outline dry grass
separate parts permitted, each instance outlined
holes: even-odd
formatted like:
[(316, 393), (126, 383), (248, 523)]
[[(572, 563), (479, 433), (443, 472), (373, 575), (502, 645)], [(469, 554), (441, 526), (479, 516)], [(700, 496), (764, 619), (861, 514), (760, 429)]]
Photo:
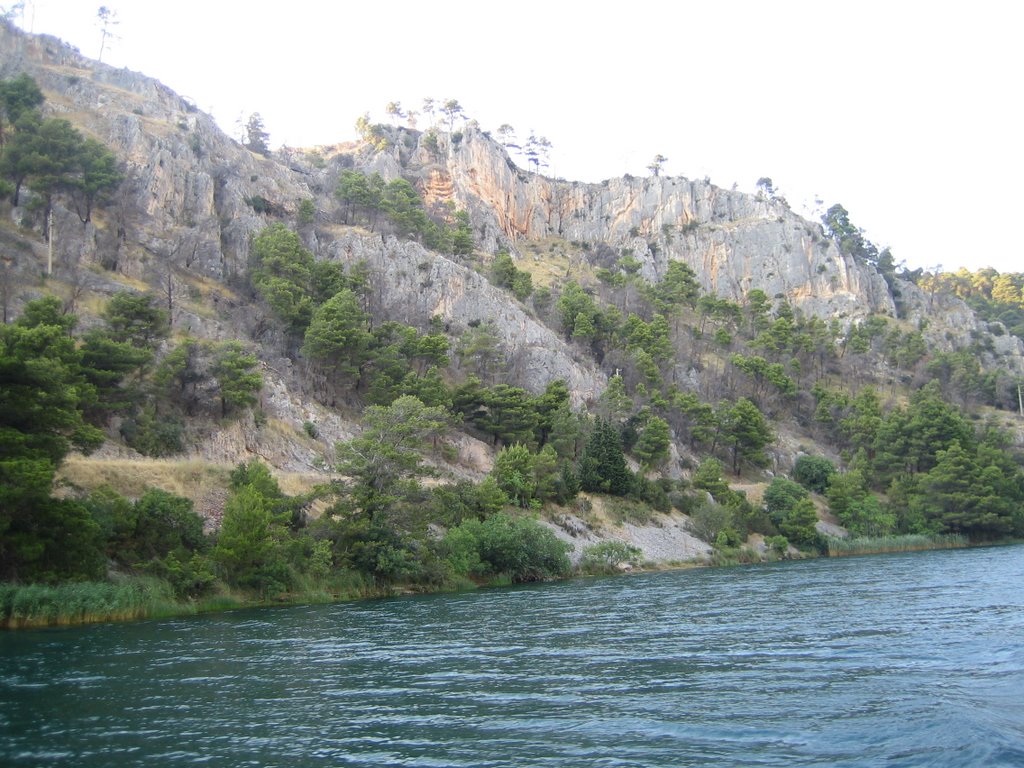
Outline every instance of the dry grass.
[(128, 287), (143, 293), (149, 292), (153, 290), (153, 286), (143, 280), (120, 273), (116, 272), (106, 272), (105, 274), (111, 282)]
[(205, 302), (212, 294), (218, 294), (223, 297), (234, 301), (238, 301), (239, 297), (237, 293), (225, 284), (205, 275), (199, 275), (191, 273), (185, 275), (177, 275), (183, 277), (189, 286), (196, 289)]
[(96, 458), (73, 455), (68, 457), (58, 472), (58, 479), (88, 491), (107, 485), (120, 494), (134, 498), (141, 495), (152, 486), (196, 501), (219, 489), (227, 489), (232, 466), (213, 464), (197, 459), (144, 459)]
[(515, 263), (518, 268), (530, 273), (534, 286), (550, 286), (564, 282), (568, 277), (578, 281), (593, 277), (593, 272), (587, 260), (579, 257), (584, 253), (578, 248), (562, 238), (552, 237), (538, 240), (523, 240), (516, 244), (523, 257)]
[[(157, 488), (192, 500), (199, 511), (205, 511), (212, 505), (216, 506), (226, 498), (234, 465), (213, 463), (195, 458), (170, 459), (128, 458), (99, 458), (74, 455), (68, 457), (58, 472), (58, 481), (86, 491), (91, 491), (102, 486), (108, 486), (121, 495), (132, 498), (140, 497), (148, 488)], [(290, 496), (301, 495), (328, 481), (330, 476), (314, 472), (287, 472), (271, 468), (271, 472), (276, 479), (283, 493)]]

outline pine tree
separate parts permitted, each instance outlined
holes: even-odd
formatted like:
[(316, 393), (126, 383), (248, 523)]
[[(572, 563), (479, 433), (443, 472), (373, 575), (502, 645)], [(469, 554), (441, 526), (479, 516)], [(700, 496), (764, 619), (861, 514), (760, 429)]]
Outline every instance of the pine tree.
[(620, 432), (605, 420), (598, 418), (579, 464), (579, 478), (582, 489), (589, 492), (601, 492), (616, 495), (625, 495), (631, 490), (633, 477), (625, 463)]

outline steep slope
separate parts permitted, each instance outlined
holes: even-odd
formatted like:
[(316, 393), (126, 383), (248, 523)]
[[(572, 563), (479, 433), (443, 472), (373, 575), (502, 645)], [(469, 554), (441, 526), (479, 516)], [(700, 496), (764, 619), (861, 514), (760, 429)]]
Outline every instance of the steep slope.
[[(798, 217), (782, 200), (721, 189), (705, 181), (658, 177), (609, 179), (597, 185), (554, 180), (517, 168), (502, 147), (471, 121), (456, 135), (395, 129), (382, 149), (358, 144), (261, 156), (239, 145), (187, 100), (149, 77), (94, 62), (55, 38), (28, 35), (0, 23), (0, 79), (27, 72), (44, 88), (49, 113), (66, 117), (113, 149), (124, 164), (126, 179), (113, 202), (86, 224), (58, 203), (55, 209), (55, 280), (72, 298), (83, 286), (96, 304), (123, 286), (148, 287), (166, 298), (174, 329), (208, 339), (240, 338), (258, 343), (266, 384), (262, 407), (278, 431), (236, 427), (198, 434), (195, 450), (200, 457), (232, 462), (253, 454), (294, 470), (308, 469), (327, 455), (332, 441), (353, 435), (357, 417), (316, 403), (317, 380), (283, 340), (244, 282), (252, 237), (274, 220), (294, 227), (317, 258), (369, 265), (378, 312), (422, 329), (437, 316), (453, 338), (476, 321), (493, 319), (508, 363), (507, 381), (539, 393), (551, 381), (565, 379), (577, 405), (597, 399), (611, 374), (506, 292), (491, 285), (471, 262), (429, 251), (416, 242), (344, 225), (334, 193), (340, 173), (347, 168), (413, 181), (428, 203), (448, 203), (469, 212), (476, 244), (486, 260), (501, 245), (521, 259), (545, 260), (547, 254), (531, 245), (554, 238), (569, 245), (569, 266), (594, 270), (600, 253), (629, 254), (640, 263), (640, 276), (656, 282), (672, 260), (690, 264), (705, 290), (740, 303), (757, 287), (771, 297), (786, 298), (806, 315), (838, 320), (845, 328), (872, 314), (896, 316), (894, 297), (879, 271), (841, 252), (817, 224)], [(935, 349), (965, 348), (988, 330), (958, 298), (929, 296), (908, 283), (901, 286), (910, 326), (921, 327)], [(32, 252), (18, 251), (12, 267), (24, 280), (11, 309), (40, 292), (32, 282), (44, 263), (40, 237), (33, 237)], [(1018, 338), (992, 337), (991, 363), (1024, 372), (1024, 348)], [(12, 220), (42, 233), (42, 223), (29, 205), (11, 211)], [(306, 420), (321, 426), (319, 439), (311, 444), (301, 431)], [(313, 201), (313, 222), (298, 220), (301, 202)]]

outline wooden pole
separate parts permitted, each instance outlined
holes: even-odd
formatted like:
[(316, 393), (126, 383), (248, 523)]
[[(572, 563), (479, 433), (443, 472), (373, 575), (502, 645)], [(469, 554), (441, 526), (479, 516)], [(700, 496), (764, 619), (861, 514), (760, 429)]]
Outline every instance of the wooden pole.
[(1018, 381), (1018, 392), (1019, 408), (1021, 416), (1024, 417), (1024, 394), (1022, 394), (1022, 383)]

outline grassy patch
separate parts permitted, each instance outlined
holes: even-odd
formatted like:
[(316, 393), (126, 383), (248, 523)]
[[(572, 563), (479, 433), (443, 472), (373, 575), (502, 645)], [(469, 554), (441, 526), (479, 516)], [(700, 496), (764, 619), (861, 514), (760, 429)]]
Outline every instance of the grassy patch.
[(39, 584), (23, 585), (0, 584), (0, 627), (15, 628), (68, 625), (102, 621), (131, 620), (154, 616), (182, 613), (179, 604), (175, 603), (170, 585), (157, 579), (145, 577), (131, 577), (115, 583), (81, 582), (53, 586)]
[(564, 239), (552, 237), (539, 240), (520, 241), (517, 246), (523, 257), (515, 262), (516, 267), (529, 273), (535, 287), (557, 285), (568, 279), (580, 280), (586, 278), (593, 278), (593, 272), (587, 260), (576, 258), (582, 251)]
[(939, 535), (930, 535), (910, 534), (898, 536), (866, 537), (847, 539), (829, 538), (827, 543), (829, 556), (834, 557), (887, 553), (919, 551), (942, 549), (963, 548), (970, 544), (965, 536), (955, 534)]
[(212, 464), (198, 459), (103, 459), (72, 455), (65, 460), (58, 473), (58, 478), (82, 489), (91, 490), (107, 485), (120, 494), (134, 498), (142, 495), (146, 489), (153, 487), (188, 498), (197, 499), (218, 488), (227, 488), (232, 466)]

